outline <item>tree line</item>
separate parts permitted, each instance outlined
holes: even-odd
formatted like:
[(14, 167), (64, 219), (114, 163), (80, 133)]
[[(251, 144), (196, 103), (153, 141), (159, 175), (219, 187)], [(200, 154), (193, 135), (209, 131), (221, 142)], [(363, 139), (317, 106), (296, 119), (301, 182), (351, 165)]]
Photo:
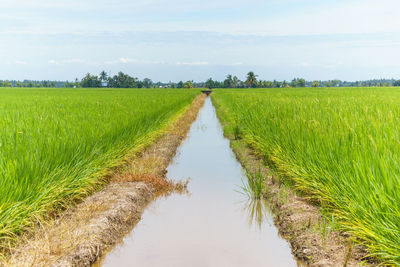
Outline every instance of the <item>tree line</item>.
[(141, 80), (119, 71), (118, 75), (110, 76), (103, 70), (98, 76), (88, 73), (81, 81), (79, 85), (84, 88), (96, 88), (100, 87), (121, 88), (158, 88), (162, 87), (179, 88), (195, 88), (193, 81), (189, 81), (185, 82), (181, 81), (177, 83), (171, 83), (173, 82), (165, 83), (160, 82), (154, 83), (151, 79), (147, 78)]
[(251, 71), (247, 75), (245, 80), (240, 80), (237, 76), (229, 75), (222, 81), (214, 80), (210, 77), (206, 82), (180, 81), (176, 83), (172, 82), (154, 82), (148, 78), (141, 80), (121, 72), (115, 75), (110, 75), (103, 70), (99, 75), (86, 74), (81, 80), (77, 79), (74, 81), (48, 81), (50, 80), (36, 81), (27, 80), (21, 81), (0, 81), (0, 87), (47, 87), (86, 88), (98, 88), (102, 87), (117, 88), (205, 88), (279, 88), (302, 87), (345, 87), (400, 86), (400, 80), (390, 79), (378, 79), (362, 81), (353, 81), (353, 82), (337, 80), (319, 81), (307, 81), (303, 78), (295, 78), (290, 81), (264, 80), (258, 79), (258, 75)]

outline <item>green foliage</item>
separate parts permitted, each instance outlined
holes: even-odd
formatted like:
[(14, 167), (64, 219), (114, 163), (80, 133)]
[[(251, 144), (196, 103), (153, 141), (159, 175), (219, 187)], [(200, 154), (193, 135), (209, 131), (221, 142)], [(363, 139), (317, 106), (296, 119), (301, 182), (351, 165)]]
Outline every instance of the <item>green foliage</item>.
[(11, 82), (7, 81), (4, 81), (0, 83), (0, 87), (12, 87), (12, 86)]
[(255, 199), (259, 199), (262, 198), (266, 184), (265, 183), (265, 179), (261, 172), (262, 171), (259, 171), (254, 173), (248, 172), (247, 173), (247, 179), (243, 180), (242, 179), (242, 184), (241, 188), (244, 193), (249, 196), (249, 198)]
[(320, 82), (318, 81), (313, 81), (312, 83), (312, 87), (319, 87), (320, 86)]
[(138, 79), (130, 76), (129, 75), (122, 72), (119, 72), (118, 74), (108, 79), (108, 87), (115, 88), (138, 88)]
[(98, 76), (91, 75), (89, 72), (82, 80), (80, 84), (82, 88), (100, 88), (102, 86), (101, 81), (98, 77)]
[(293, 79), (290, 85), (292, 86), (290, 87), (304, 87), (306, 86), (306, 82), (305, 79), (300, 78), (297, 78)]
[(215, 87), (214, 84), (214, 80), (213, 82), (212, 78), (209, 78), (205, 83), (204, 87), (210, 89), (211, 89)]
[(258, 75), (255, 75), (254, 72), (250, 71), (247, 75), (246, 84), (248, 87), (253, 88), (257, 87), (258, 83), (257, 78)]
[(254, 147), (283, 174), (291, 178), (296, 188), (327, 209), (347, 232), (368, 247), (370, 254), (380, 259), (383, 264), (400, 266), (400, 159), (399, 155), (400, 149), (399, 135), (400, 131), (400, 92), (395, 88), (334, 88), (326, 89), (318, 88), (294, 89), (289, 90), (275, 89), (261, 90), (216, 90), (212, 96), (226, 121), (233, 127), (236, 123), (242, 131), (242, 138)]
[(183, 88), (189, 89), (194, 88), (194, 86), (192, 82), (193, 81), (188, 81), (184, 83)]
[(130, 152), (151, 141), (155, 134), (159, 131), (173, 118), (191, 103), (193, 99), (199, 92), (190, 90), (181, 91), (173, 90), (131, 90), (105, 89), (101, 90), (81, 89), (0, 89), (0, 245), (33, 224), (36, 219), (41, 218), (50, 209), (59, 207), (78, 197), (86, 195), (101, 184), (104, 170), (114, 165)]

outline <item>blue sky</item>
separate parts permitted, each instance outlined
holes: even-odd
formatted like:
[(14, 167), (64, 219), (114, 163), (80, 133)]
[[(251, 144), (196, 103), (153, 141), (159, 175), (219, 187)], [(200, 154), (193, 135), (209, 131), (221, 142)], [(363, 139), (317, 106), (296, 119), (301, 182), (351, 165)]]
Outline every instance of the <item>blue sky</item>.
[(400, 7), (400, 0), (265, 0), (261, 1), (215, 0), (78, 0), (1, 0), (0, 8), (0, 79), (44, 79), (71, 80), (82, 77), (87, 72), (98, 73), (103, 69), (114, 74), (121, 70), (136, 77), (163, 81), (194, 80), (205, 80), (209, 77), (222, 80), (228, 73), (243, 78), (249, 70), (255, 71), (263, 79), (289, 80), (295, 77), (303, 77), (309, 80), (318, 79), (331, 79), (354, 80), (376, 78), (400, 78), (400, 19), (397, 14)]

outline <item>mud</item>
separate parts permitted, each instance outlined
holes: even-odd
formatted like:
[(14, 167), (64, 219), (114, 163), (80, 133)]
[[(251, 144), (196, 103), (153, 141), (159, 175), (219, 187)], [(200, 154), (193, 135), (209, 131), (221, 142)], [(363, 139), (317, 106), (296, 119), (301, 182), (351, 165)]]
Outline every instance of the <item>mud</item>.
[(166, 129), (165, 133), (159, 137), (155, 143), (127, 159), (125, 164), (116, 169), (109, 178), (109, 183), (100, 191), (87, 198), (81, 203), (65, 211), (54, 220), (38, 226), (33, 235), (28, 235), (19, 247), (10, 249), (11, 253), (7, 260), (0, 265), (9, 266), (89, 266), (99, 258), (107, 249), (111, 247), (130, 231), (135, 224), (140, 221), (143, 210), (155, 196), (175, 187), (181, 188), (187, 185), (183, 182), (176, 185), (166, 180), (166, 169), (176, 152), (177, 148), (185, 138), (190, 126), (197, 116), (198, 112), (204, 103), (205, 95), (199, 95), (187, 111)]

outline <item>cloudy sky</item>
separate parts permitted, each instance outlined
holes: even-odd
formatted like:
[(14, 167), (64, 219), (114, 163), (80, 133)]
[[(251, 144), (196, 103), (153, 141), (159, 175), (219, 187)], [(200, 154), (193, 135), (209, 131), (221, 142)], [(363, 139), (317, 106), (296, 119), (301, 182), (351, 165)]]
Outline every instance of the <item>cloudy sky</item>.
[(163, 81), (194, 80), (199, 81), (209, 78), (222, 79), (228, 74), (233, 74), (242, 79), (249, 70), (255, 71), (263, 79), (289, 80), (296, 76), (308, 79), (331, 79), (354, 80), (376, 78), (400, 78), (400, 1), (394, 0), (201, 0), (0, 0), (0, 79), (47, 79), (70, 80), (81, 77), (87, 72), (98, 73), (103, 69), (114, 74), (121, 70), (141, 79), (146, 77)]

